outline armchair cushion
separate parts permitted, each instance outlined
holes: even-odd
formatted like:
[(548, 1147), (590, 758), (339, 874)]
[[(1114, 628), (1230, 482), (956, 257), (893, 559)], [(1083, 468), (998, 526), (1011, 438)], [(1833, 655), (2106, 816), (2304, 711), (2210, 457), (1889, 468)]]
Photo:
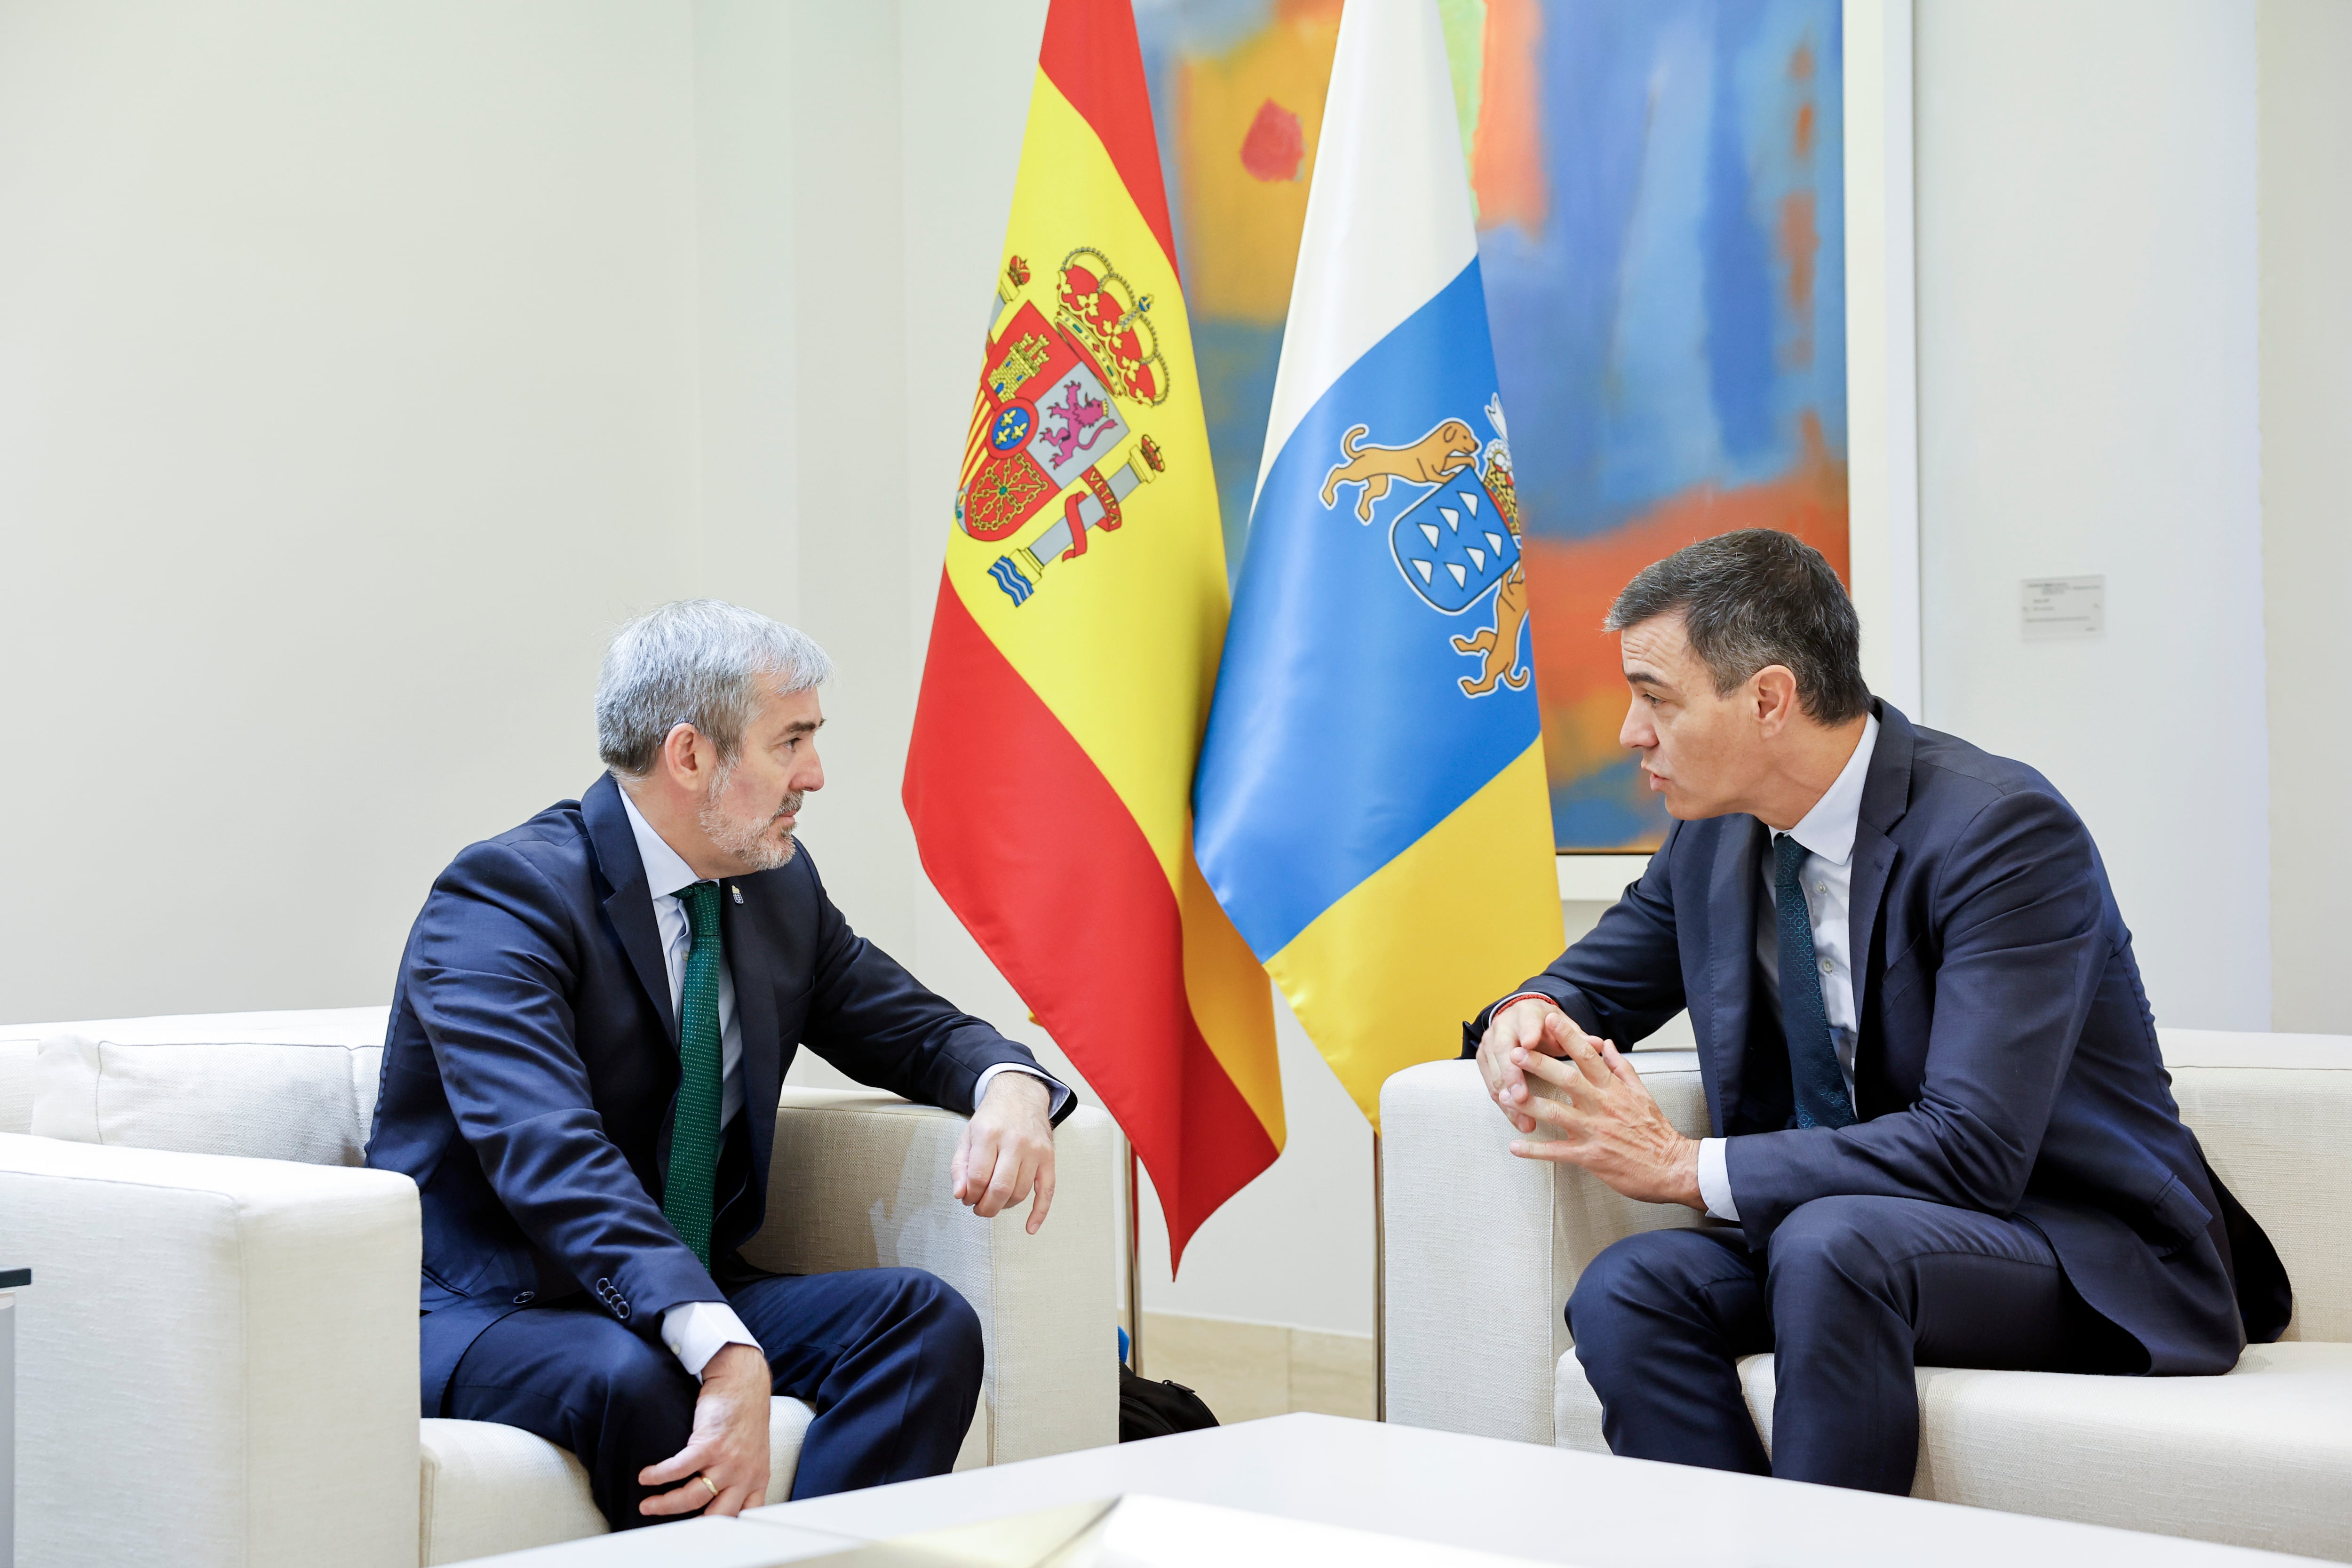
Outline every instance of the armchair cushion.
[(2182, 1118), (2195, 1132), (2212, 1167), (2272, 1239), (2294, 1289), (2295, 1311), (2285, 1335), (2288, 1340), (2352, 1342), (2352, 1245), (2347, 1245), (2344, 1218), (2352, 1209), (2352, 1142), (2342, 1131), (2352, 1120), (2352, 1038), (2336, 1036), (2245, 1033), (2165, 1028), (2158, 1033)]
[[(2347, 1508), (2347, 1477), (2352, 1477), (2352, 1343), (2283, 1342), (2248, 1347), (2234, 1372), (2221, 1377), (2139, 1378), (1934, 1368), (1917, 1370), (1923, 1425), (1914, 1497), (2340, 1560), (2352, 1559), (2352, 1508)], [(1605, 1454), (1599, 1404), (1571, 1352), (1558, 1363), (1556, 1406), (1559, 1447)], [(1748, 1406), (1769, 1449), (1775, 1390), (1773, 1358), (1768, 1354), (1744, 1358), (1738, 1366)]]
[(54, 1026), (39, 1043), (29, 1129), (35, 1135), (72, 1142), (354, 1166), (362, 1163), (373, 1111), (388, 1008), (368, 1008), (106, 1020)]
[[(428, 1419), (421, 1423), (420, 1510), (420, 1563), (424, 1568), (606, 1533), (607, 1524), (593, 1501), (587, 1473), (572, 1453), (519, 1428), (488, 1422)], [(772, 1504), (788, 1500), (802, 1447), (814, 1412), (797, 1399), (771, 1399), (771, 1480), (763, 1501)]]
[[(1627, 1200), (1572, 1168), (1518, 1159), (1507, 1152), (1515, 1134), (1487, 1095), (1475, 1062), (1450, 1060), (1415, 1065), (1388, 1079), (1381, 1091), (1383, 1164), (1381, 1199), (1386, 1222), (1387, 1406), (1390, 1420), (1545, 1445), (1554, 1440), (1552, 1367), (1570, 1344), (1561, 1308), (1580, 1271), (1604, 1245), (1635, 1231), (1699, 1221), (1689, 1209)], [(1630, 1057), (1675, 1126), (1692, 1137), (1707, 1132), (1707, 1114), (1695, 1051), (1639, 1050)]]
[(969, 1438), (958, 1466), (1004, 1462), (1117, 1442), (1118, 1365), (1111, 1337), (1116, 1318), (1111, 1122), (1101, 1111), (1081, 1106), (1055, 1130), (1057, 1190), (1048, 1224), (1034, 1237), (1025, 1234), (1026, 1205), (985, 1222), (975, 1218), (950, 1197), (950, 1168), (966, 1118), (877, 1091), (786, 1088), (779, 1115), (764, 1229), (743, 1248), (748, 1262), (780, 1272), (810, 1273), (877, 1267), (916, 1267), (938, 1275), (964, 1296), (981, 1318), (987, 1357), (977, 1445)]
[(0, 1031), (0, 1133), (29, 1133), (31, 1128), (39, 1035), (14, 1028)]
[(194, 1568), (301, 1568), (328, 1561), (355, 1568), (405, 1568), (415, 1553), (417, 1195), (407, 1178), (384, 1173), (88, 1144), (0, 1134), (0, 1205), (12, 1264), (30, 1265), (37, 1285), (18, 1296), (17, 1529), (25, 1563), (121, 1563), (168, 1560)]
[[(577, 1464), (553, 1446), (509, 1427), (417, 1419), (418, 1197), (405, 1176), (355, 1168), (372, 1121), (384, 1008), (0, 1026), (0, 1207), (17, 1261), (34, 1267), (40, 1288), (19, 1298), (20, 1421), (41, 1440), (20, 1445), (20, 1528), (30, 1561), (173, 1561), (252, 1568), (329, 1561), (365, 1568), (443, 1562), (603, 1531)], [(950, 1196), (947, 1172), (965, 1119), (877, 1093), (787, 1089), (780, 1108), (769, 1229), (745, 1250), (768, 1268), (805, 1271), (888, 1265), (927, 1268), (953, 1283), (980, 1311), (988, 1346), (987, 1384), (957, 1468), (1116, 1441), (1111, 1123), (1082, 1108), (1056, 1131), (1060, 1184), (1052, 1221), (1038, 1237), (1023, 1234), (1025, 1209), (981, 1223)], [(787, 1497), (811, 1412), (796, 1401), (772, 1402), (771, 1501)], [(95, 1485), (117, 1501), (103, 1510), (68, 1505)]]

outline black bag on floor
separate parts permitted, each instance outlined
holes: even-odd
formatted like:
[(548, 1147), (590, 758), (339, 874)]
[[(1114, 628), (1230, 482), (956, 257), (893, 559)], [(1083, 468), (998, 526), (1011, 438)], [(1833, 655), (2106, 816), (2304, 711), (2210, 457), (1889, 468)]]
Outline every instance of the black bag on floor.
[(1149, 1381), (1123, 1365), (1120, 1372), (1120, 1406), (1119, 1440), (1123, 1443), (1218, 1426), (1215, 1416), (1192, 1390), (1171, 1381)]

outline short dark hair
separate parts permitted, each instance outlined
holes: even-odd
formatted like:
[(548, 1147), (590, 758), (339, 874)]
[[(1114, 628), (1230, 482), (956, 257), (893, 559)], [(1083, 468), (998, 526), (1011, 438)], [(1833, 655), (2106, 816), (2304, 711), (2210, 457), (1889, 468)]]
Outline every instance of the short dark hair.
[(1859, 620), (1843, 584), (1821, 553), (1786, 531), (1752, 528), (1698, 541), (1642, 570), (1618, 596), (1604, 621), (1605, 629), (1617, 633), (1662, 615), (1680, 613), (1689, 647), (1709, 670), (1717, 696), (1725, 696), (1768, 665), (1781, 664), (1793, 673), (1801, 707), (1817, 724), (1841, 724), (1865, 712), (1870, 696), (1859, 668)]

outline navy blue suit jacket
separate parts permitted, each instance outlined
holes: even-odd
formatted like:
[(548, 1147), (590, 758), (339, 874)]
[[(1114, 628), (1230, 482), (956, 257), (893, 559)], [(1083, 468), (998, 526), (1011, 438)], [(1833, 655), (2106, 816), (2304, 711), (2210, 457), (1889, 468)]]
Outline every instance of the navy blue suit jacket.
[[(1912, 723), (1890, 705), (1873, 703), (1882, 726), (1864, 786), (1853, 856), (1850, 931), (1858, 992), (1854, 1125), (1798, 1130), (1781, 1026), (1755, 958), (1767, 827), (1749, 815), (1675, 823), (1646, 870), (1591, 932), (1523, 988), (1548, 994), (1588, 1032), (1630, 1047), (1688, 1006), (1714, 1129), (1727, 1137), (1727, 1173), (1750, 1247), (1761, 1251), (1794, 1208), (1838, 1194), (1897, 1195), (2030, 1220), (2046, 1235), (2080, 1296), (2140, 1342), (2155, 1373), (2220, 1373), (2232, 1366), (2247, 1338), (2274, 1340), (2288, 1321), (2289, 1286), (2271, 1243), (2211, 1173), (2176, 1106), (2125, 925), (2089, 831), (2053, 785), (2033, 769)], [(1471, 1025), (1472, 1051), (1488, 1017)]]
[(726, 1300), (719, 1284), (752, 1276), (735, 1252), (761, 1225), (780, 1086), (802, 1042), (854, 1079), (916, 1100), (969, 1112), (980, 1074), (998, 1062), (1036, 1067), (1030, 1052), (924, 989), (888, 956), (856, 935), (829, 900), (805, 847), (783, 868), (729, 879), (719, 908), (740, 1036), (744, 1103), (722, 1153), (709, 1270), (678, 1237), (660, 1212), (673, 1103), (680, 1075), (676, 1019), (646, 877), (616, 784), (609, 775), (511, 831), (466, 848), (436, 882), (403, 953), (366, 1163), (412, 1176), (422, 1196), (423, 1410), (436, 1415), (450, 1373), (482, 1329), (523, 1305), (585, 1291), (617, 1319), (656, 1341), (662, 1313), (683, 1301)]

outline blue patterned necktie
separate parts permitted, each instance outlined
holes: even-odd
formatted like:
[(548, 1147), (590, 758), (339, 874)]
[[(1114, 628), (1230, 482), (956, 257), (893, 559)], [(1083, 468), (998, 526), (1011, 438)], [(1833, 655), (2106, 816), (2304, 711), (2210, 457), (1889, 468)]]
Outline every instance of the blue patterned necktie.
[(1828, 1027), (1809, 909), (1800, 873), (1808, 851), (1791, 837), (1784, 834), (1774, 837), (1780, 1001), (1799, 1127), (1845, 1127), (1856, 1121)]
[(698, 882), (676, 893), (689, 917), (691, 942), (681, 990), (679, 1046), (681, 1078), (676, 1100), (662, 1208), (666, 1218), (707, 1268), (709, 1265), (716, 1173), (719, 1150), (722, 1096), (722, 1050), (718, 1003), (723, 951), (719, 927), (719, 891), (716, 882)]

